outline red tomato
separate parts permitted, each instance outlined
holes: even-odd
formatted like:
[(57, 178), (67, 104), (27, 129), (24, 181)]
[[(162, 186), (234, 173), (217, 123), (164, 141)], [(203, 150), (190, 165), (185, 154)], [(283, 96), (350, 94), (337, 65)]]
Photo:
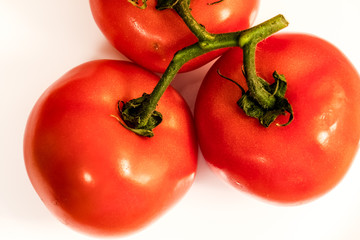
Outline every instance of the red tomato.
[[(303, 34), (281, 34), (269, 38), (258, 45), (256, 59), (257, 71), (260, 77), (273, 82), (272, 75), (274, 70), (286, 77), (288, 84), (288, 90), (286, 96), (293, 107), (295, 118), (291, 124), (285, 127), (280, 127), (273, 123), (268, 129), (260, 125), (257, 119), (248, 117), (236, 104), (241, 95), (241, 90), (233, 83), (219, 76), (216, 71), (220, 70), (221, 74), (232, 79), (245, 86), (245, 80), (242, 73), (242, 50), (238, 48), (229, 51), (216, 62), (205, 78), (199, 91), (196, 103), (195, 117), (200, 147), (203, 154), (212, 169), (237, 188), (242, 189), (266, 200), (284, 203), (301, 203), (318, 197), (333, 188), (345, 175), (357, 151), (360, 137), (360, 76), (344, 55), (332, 45), (318, 38)], [(277, 123), (286, 123), (289, 116), (282, 116), (277, 119)]]
[[(196, 38), (190, 31), (176, 12), (170, 9), (159, 11), (155, 9), (156, 1), (152, 0), (147, 0), (147, 8), (144, 10), (135, 7), (126, 0), (90, 0), (90, 5), (95, 21), (103, 33), (113, 46), (128, 58), (144, 67), (157, 72), (164, 72), (176, 52), (187, 46), (197, 42)], [(238, 0), (224, 1), (211, 5), (208, 4), (217, 0), (192, 0), (190, 5), (194, 18), (200, 23), (205, 26), (208, 31), (212, 33), (221, 33), (237, 31), (248, 28), (254, 19), (259, 5), (259, 0)], [(222, 54), (225, 50), (221, 50), (212, 52), (192, 60), (184, 65), (181, 71), (187, 71), (192, 70), (201, 66)]]
[(24, 141), (24, 152), (26, 168), (32, 184), (45, 205), (64, 223), (74, 228), (91, 234), (108, 235), (130, 233), (143, 227), (162, 214), (185, 194), (192, 184), (197, 164), (197, 147), (191, 113), (183, 98), (172, 88), (167, 89), (157, 108), (163, 115), (163, 122), (154, 129), (155, 136), (151, 138), (141, 137), (124, 128), (113, 115), (117, 115), (117, 100), (127, 101), (141, 96), (144, 91), (150, 93), (158, 80), (157, 76), (130, 63), (112, 60), (100, 60), (83, 64), (70, 71), (48, 88), (35, 105), (28, 120)]

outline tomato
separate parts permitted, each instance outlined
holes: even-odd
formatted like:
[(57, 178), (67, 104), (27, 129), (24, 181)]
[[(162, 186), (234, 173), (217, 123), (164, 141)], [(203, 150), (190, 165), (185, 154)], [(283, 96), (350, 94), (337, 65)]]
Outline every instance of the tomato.
[[(164, 72), (176, 52), (187, 46), (197, 42), (196, 38), (187, 27), (180, 17), (174, 11), (170, 9), (159, 11), (155, 9), (156, 1), (152, 0), (147, 0), (147, 8), (143, 10), (136, 7), (129, 3), (128, 0), (90, 0), (90, 4), (93, 16), (99, 28), (113, 46), (131, 60), (146, 68), (156, 72)], [(217, 0), (192, 0), (190, 4), (192, 14), (197, 21), (206, 27), (207, 30), (212, 33), (221, 33), (237, 31), (248, 28), (254, 19), (259, 5), (259, 0), (238, 0), (224, 1), (210, 5)], [(187, 71), (192, 70), (201, 66), (222, 54), (226, 50), (222, 49), (201, 56), (186, 63), (180, 71)]]
[(259, 76), (273, 83), (272, 75), (275, 70), (286, 77), (288, 84), (286, 96), (293, 108), (295, 118), (290, 125), (284, 127), (276, 126), (287, 122), (289, 116), (281, 116), (267, 128), (260, 125), (257, 119), (248, 117), (236, 104), (243, 92), (233, 83), (219, 76), (217, 69), (224, 76), (230, 78), (246, 88), (245, 81), (242, 72), (242, 52), (240, 48), (232, 49), (219, 59), (209, 71), (201, 86), (196, 100), (195, 119), (200, 147), (204, 157), (215, 172), (238, 189), (244, 190), (260, 199), (277, 203), (298, 204), (310, 201), (324, 194), (334, 187), (341, 180), (348, 170), (357, 151), (360, 137), (360, 77), (356, 70), (343, 54), (331, 44), (314, 36), (288, 33), (271, 36), (259, 44), (256, 53), (256, 65)]
[(127, 101), (141, 96), (144, 91), (150, 93), (158, 80), (158, 76), (130, 63), (112, 60), (99, 60), (82, 64), (67, 73), (47, 89), (37, 102), (29, 116), (24, 139), (24, 153), (26, 169), (32, 184), (45, 205), (63, 222), (73, 228), (86, 233), (98, 235), (117, 235), (128, 234), (144, 227), (162, 214), (185, 194), (193, 182), (197, 165), (197, 145), (192, 117), (187, 105), (181, 96), (172, 88), (167, 89), (159, 103), (157, 110), (163, 114), (163, 122), (154, 129), (155, 136), (151, 138), (141, 137), (123, 127), (115, 116), (118, 114), (118, 100)]

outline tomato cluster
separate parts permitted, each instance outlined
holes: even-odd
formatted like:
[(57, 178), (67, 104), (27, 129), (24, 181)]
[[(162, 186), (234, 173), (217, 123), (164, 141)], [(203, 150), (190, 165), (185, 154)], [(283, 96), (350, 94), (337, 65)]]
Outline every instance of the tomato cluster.
[[(152, 72), (164, 72), (176, 52), (198, 41), (174, 10), (169, 9), (158, 11), (154, 0), (144, 1), (112, 0), (89, 0), (95, 21), (111, 44), (135, 63), (113, 60), (98, 60), (85, 63), (72, 69), (51, 85), (37, 101), (28, 119), (24, 140), (24, 158), (29, 177), (36, 191), (46, 206), (62, 221), (74, 228), (87, 233), (99, 235), (119, 235), (131, 233), (146, 226), (172, 206), (186, 193), (193, 183), (197, 170), (198, 145), (210, 167), (223, 178), (237, 188), (269, 201), (284, 203), (302, 203), (318, 197), (332, 189), (346, 173), (357, 151), (360, 137), (360, 77), (356, 70), (341, 52), (329, 43), (316, 37), (303, 34), (277, 34), (258, 44), (256, 52), (256, 69), (258, 76), (272, 83), (274, 70), (285, 76), (288, 85), (286, 96), (292, 107), (295, 117), (290, 125), (279, 126), (288, 121), (288, 115), (278, 117), (273, 124), (266, 128), (260, 125), (256, 119), (249, 117), (238, 107), (237, 102), (248, 89), (243, 59), (243, 50), (239, 47), (212, 51), (187, 62), (179, 71), (188, 71), (199, 67), (221, 55), (204, 78), (196, 100), (194, 119), (188, 106), (180, 94), (173, 87), (168, 87), (157, 104), (156, 110), (161, 113), (162, 121), (154, 130), (155, 136), (150, 138), (140, 136), (129, 130), (121, 117), (122, 105), (152, 91), (159, 81), (158, 75)], [(190, 0), (191, 15), (209, 31), (214, 34), (240, 31), (250, 27), (258, 8), (259, 0), (216, 1), (212, 0)]]

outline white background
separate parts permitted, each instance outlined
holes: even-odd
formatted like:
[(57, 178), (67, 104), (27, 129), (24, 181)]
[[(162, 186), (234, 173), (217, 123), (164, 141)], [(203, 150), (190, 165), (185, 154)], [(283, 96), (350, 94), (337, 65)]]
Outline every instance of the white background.
[[(106, 41), (93, 21), (87, 0), (0, 0), (0, 169), (0, 239), (67, 239), (76, 240), (93, 238), (74, 231), (65, 226), (49, 213), (36, 194), (29, 181), (24, 167), (22, 151), (22, 139), (27, 117), (35, 101), (46, 88), (68, 70), (86, 61), (103, 58), (124, 59)], [(301, 206), (278, 206), (260, 201), (229, 186), (213, 175), (200, 154), (198, 175), (192, 188), (184, 198), (161, 218), (144, 230), (125, 238), (129, 240), (143, 239), (243, 239), (247, 240), (262, 239), (336, 240), (341, 239), (351, 240), (360, 239), (360, 154), (355, 161), (350, 170), (342, 182), (333, 190), (322, 198)], [(342, 50), (360, 72), (360, 49), (359, 44), (360, 4), (359, 0), (263, 0), (256, 21), (261, 22), (280, 13), (284, 14), (291, 25), (283, 31), (312, 33), (326, 39)], [(192, 107), (199, 86), (204, 74), (210, 65), (209, 64), (193, 72), (177, 75), (173, 85), (181, 92)]]

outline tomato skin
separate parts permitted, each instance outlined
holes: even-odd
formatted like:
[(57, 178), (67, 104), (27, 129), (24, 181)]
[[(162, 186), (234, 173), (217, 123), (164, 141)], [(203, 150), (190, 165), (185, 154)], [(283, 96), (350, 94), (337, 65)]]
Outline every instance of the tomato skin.
[[(281, 203), (298, 204), (309, 201), (324, 194), (334, 187), (345, 175), (358, 149), (360, 134), (360, 77), (356, 70), (341, 52), (329, 43), (316, 37), (303, 34), (279, 34), (265, 40), (258, 45), (256, 56), (257, 73), (263, 78), (273, 83), (272, 74), (274, 70), (286, 77), (288, 84), (288, 90), (286, 96), (293, 107), (295, 115), (294, 121), (286, 127), (279, 127), (273, 124), (268, 128), (262, 127), (257, 120), (246, 116), (236, 103), (242, 92), (235, 84), (220, 77), (216, 71), (220, 70), (221, 74), (232, 79), (245, 86), (245, 80), (241, 71), (242, 61), (242, 52), (240, 48), (232, 49), (219, 59), (210, 70), (202, 83), (196, 100), (195, 119), (200, 147), (204, 157), (214, 171), (234, 186), (268, 201)], [(288, 116), (282, 116), (275, 121), (286, 124)]]
[[(90, 0), (90, 4), (93, 16), (99, 28), (112, 45), (131, 60), (144, 67), (152, 71), (159, 72), (164, 72), (176, 52), (187, 46), (197, 42), (196, 38), (187, 27), (180, 17), (174, 11), (169, 9), (160, 11), (155, 9), (156, 1), (152, 0), (147, 1), (147, 8), (144, 10), (135, 7), (126, 0)], [(224, 1), (218, 4), (208, 5), (214, 0), (192, 0), (190, 5), (194, 18), (200, 23), (205, 26), (208, 31), (212, 33), (221, 33), (237, 31), (248, 28), (254, 19), (259, 5), (259, 0), (240, 0)], [(194, 59), (185, 64), (180, 71), (189, 71), (197, 68), (217, 57), (226, 50), (222, 49), (204, 55)]]
[(24, 155), (26, 168), (32, 184), (45, 205), (64, 223), (82, 232), (98, 235), (121, 235), (131, 233), (144, 227), (162, 214), (185, 194), (193, 182), (197, 165), (197, 145), (192, 117), (188, 107), (180, 95), (171, 87), (165, 92), (157, 107), (164, 117), (163, 122), (154, 129), (155, 136), (151, 138), (141, 137), (124, 128), (113, 115), (117, 115), (117, 100), (127, 101), (141, 96), (143, 92), (151, 92), (158, 80), (157, 76), (131, 63), (112, 60), (99, 60), (82, 64), (67, 73), (47, 89), (37, 102), (29, 116), (24, 139)]

